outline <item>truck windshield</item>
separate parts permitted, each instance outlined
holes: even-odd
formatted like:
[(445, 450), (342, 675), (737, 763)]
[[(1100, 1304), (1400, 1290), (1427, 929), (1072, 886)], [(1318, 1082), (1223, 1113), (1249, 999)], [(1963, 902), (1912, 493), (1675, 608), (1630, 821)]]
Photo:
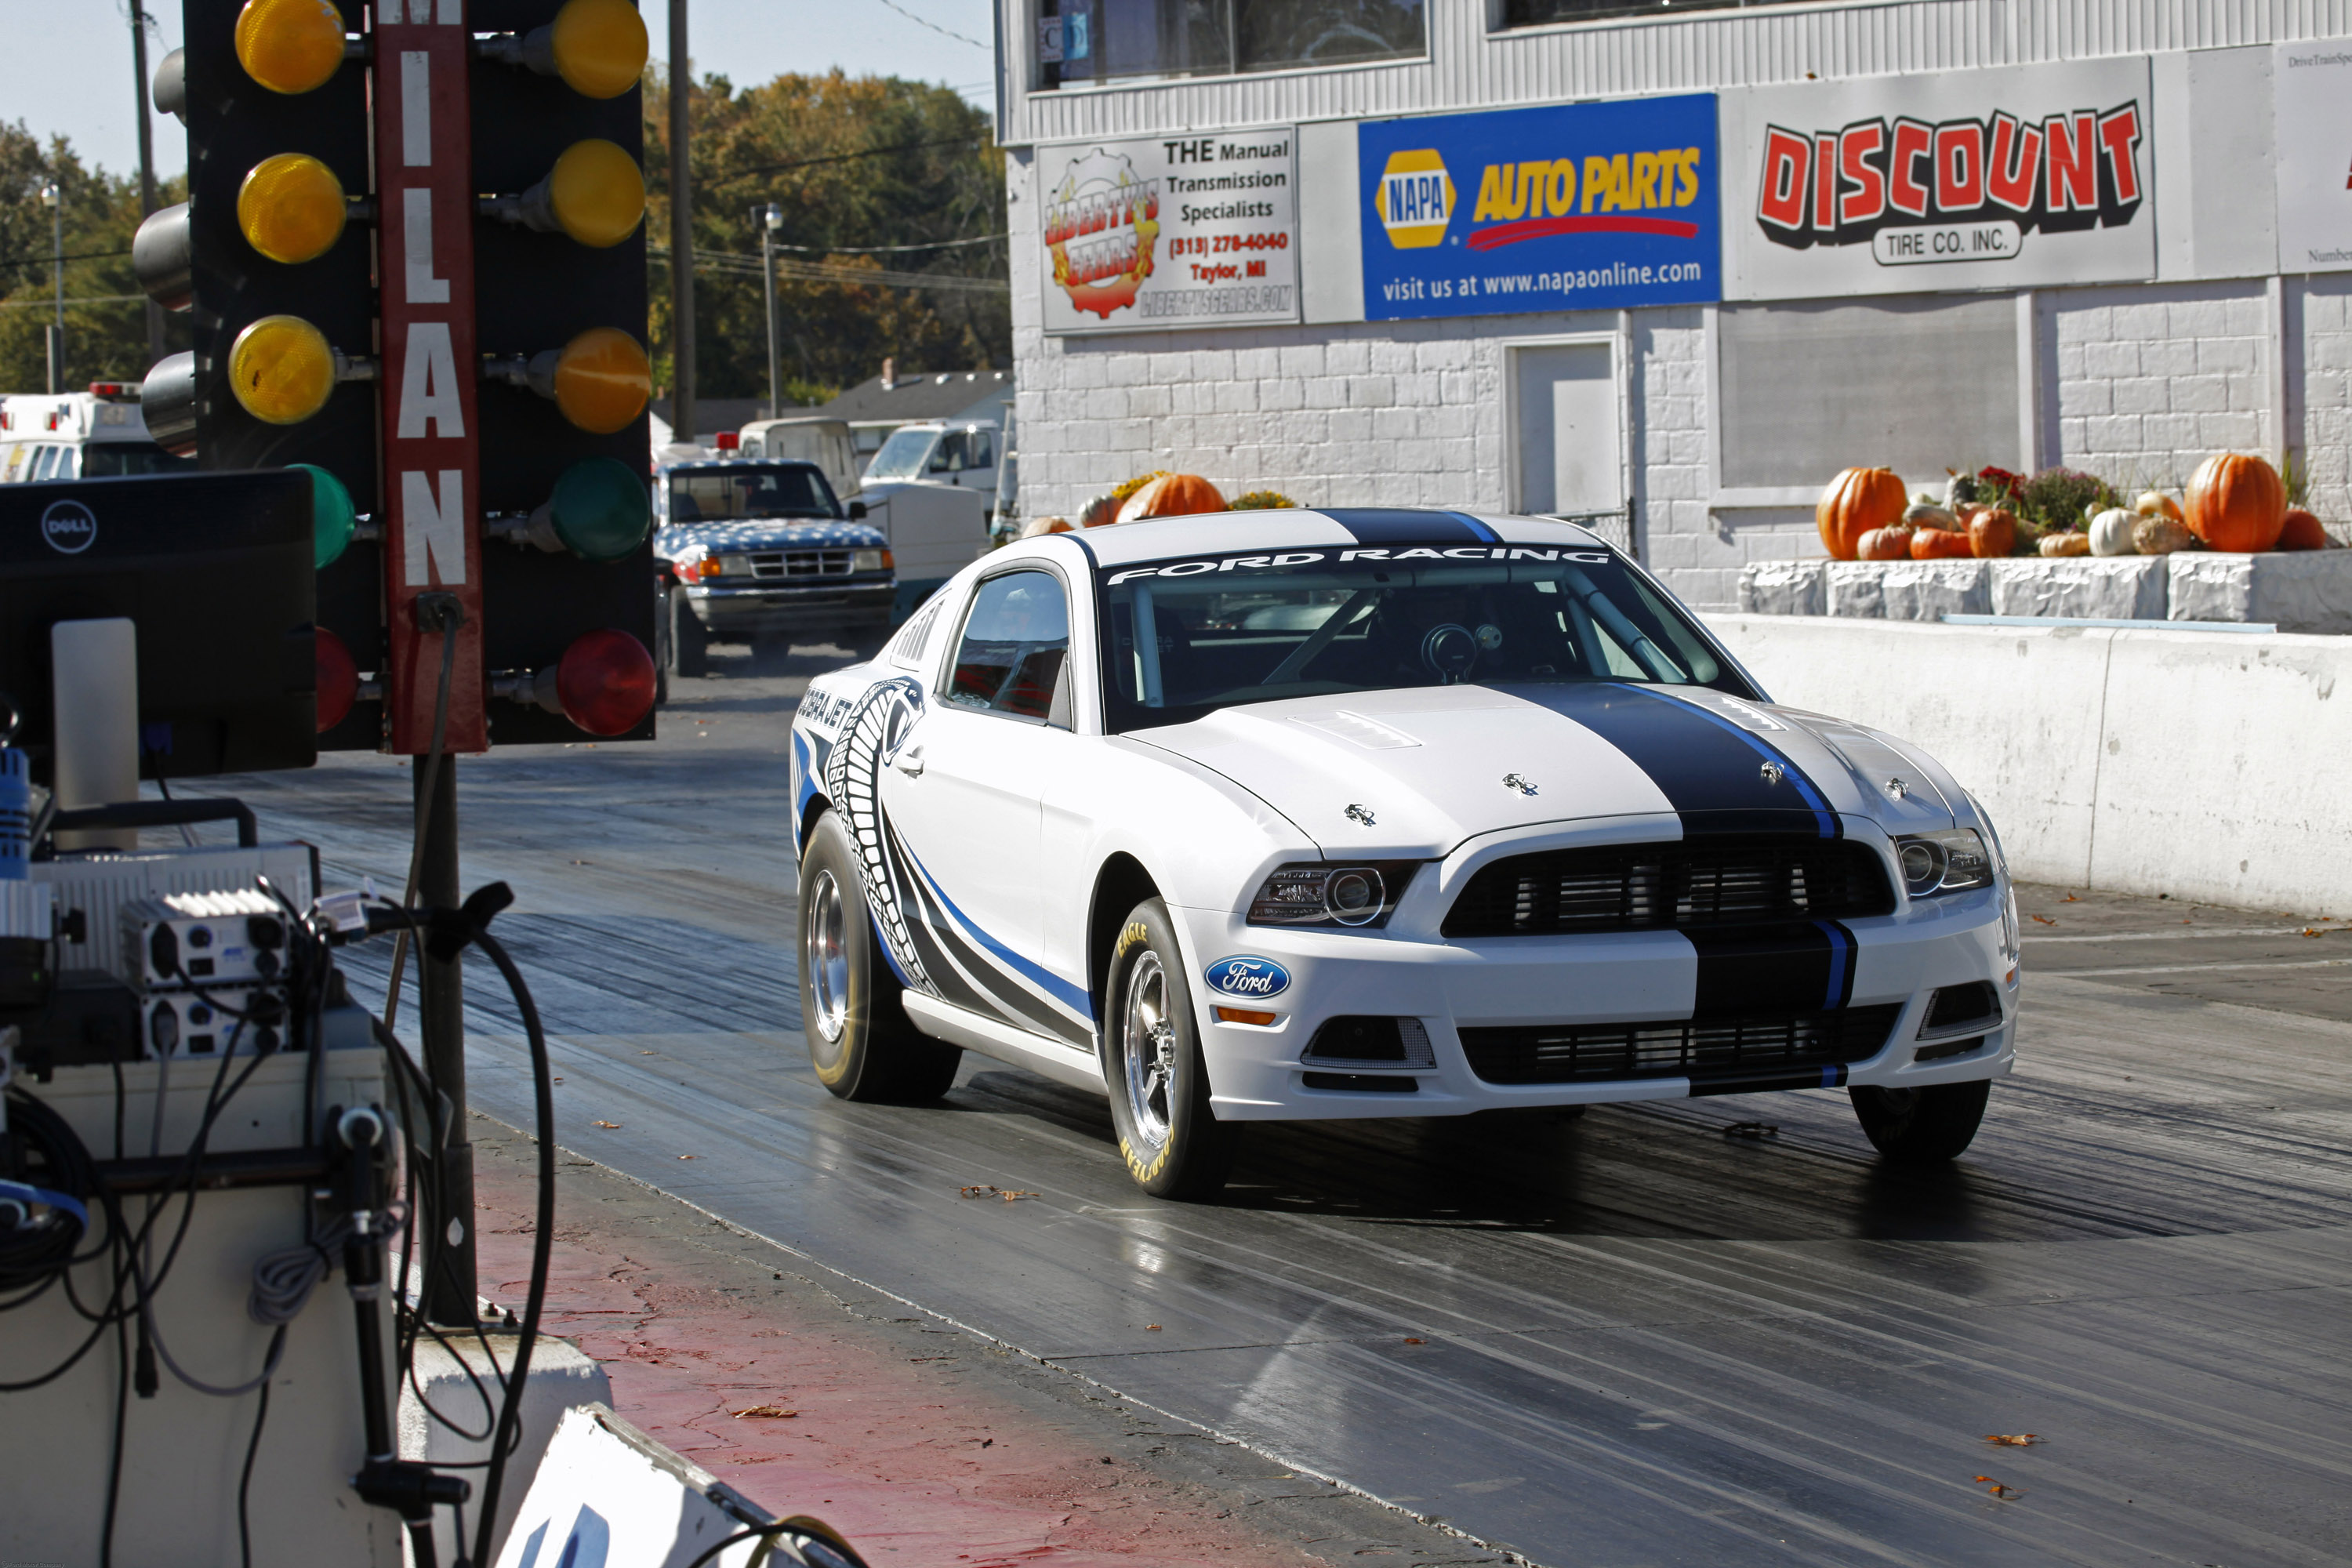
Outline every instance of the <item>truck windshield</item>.
[[(1431, 544), (1202, 558), (1108, 569), (1100, 574), (1106, 715), (1114, 731), (1187, 722), (1225, 706), (1422, 686), (1612, 681), (1705, 685), (1748, 699), (1759, 696), (1677, 606), (1620, 558), (1603, 550)], [(1156, 627), (1156, 636), (1138, 643), (1137, 624)]]
[(741, 463), (709, 468), (673, 471), (669, 479), (669, 521), (674, 524), (799, 517), (835, 518), (842, 515), (830, 486), (814, 466)]
[(867, 480), (913, 479), (920, 474), (926, 456), (940, 432), (929, 429), (905, 428), (893, 433), (868, 465), (865, 476)]
[(176, 457), (153, 442), (86, 442), (81, 451), (81, 478), (90, 478), (170, 473), (194, 469), (197, 463), (194, 457)]

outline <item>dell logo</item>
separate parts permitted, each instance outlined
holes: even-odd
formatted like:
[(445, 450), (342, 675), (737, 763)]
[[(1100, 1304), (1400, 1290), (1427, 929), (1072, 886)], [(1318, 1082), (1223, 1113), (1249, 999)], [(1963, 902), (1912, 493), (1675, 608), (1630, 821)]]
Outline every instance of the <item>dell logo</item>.
[(43, 513), (41, 524), (43, 537), (51, 548), (62, 553), (77, 554), (88, 550), (94, 542), (97, 531), (96, 519), (89, 508), (78, 500), (62, 500), (51, 503)]

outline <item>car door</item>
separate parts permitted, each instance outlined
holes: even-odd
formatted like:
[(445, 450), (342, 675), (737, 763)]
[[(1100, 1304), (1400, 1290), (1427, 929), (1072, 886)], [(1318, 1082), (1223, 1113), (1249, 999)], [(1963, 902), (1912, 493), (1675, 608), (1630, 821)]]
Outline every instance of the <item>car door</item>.
[(1041, 565), (1024, 564), (991, 575), (977, 584), (919, 720), (908, 729), (880, 779), (879, 795), (918, 883), (911, 892), (936, 953), (951, 966), (954, 974), (932, 976), (950, 1002), (982, 1008), (1038, 1033), (1066, 1037), (1071, 1027), (1051, 1003), (1074, 988), (1041, 965), (1040, 779), (1067, 731), (1070, 698), (1068, 594), (1061, 576)]

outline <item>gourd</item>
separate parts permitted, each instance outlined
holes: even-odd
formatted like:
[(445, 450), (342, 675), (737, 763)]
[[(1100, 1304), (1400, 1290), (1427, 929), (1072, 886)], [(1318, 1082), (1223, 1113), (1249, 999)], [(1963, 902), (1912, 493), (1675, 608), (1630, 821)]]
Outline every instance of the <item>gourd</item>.
[(1967, 521), (1966, 531), (1973, 555), (1981, 559), (2005, 558), (2015, 552), (2018, 535), (2018, 520), (2006, 510), (1989, 508), (1977, 510)]
[(2331, 542), (2315, 515), (2303, 508), (2292, 508), (2286, 513), (2283, 528), (2275, 548), (2282, 551), (2301, 551), (2327, 549)]
[(2142, 520), (2137, 513), (2116, 508), (2101, 511), (2092, 521), (2088, 535), (2090, 553), (2099, 556), (2117, 556), (2137, 553), (2137, 549), (2133, 533), (2134, 526)]
[(1937, 529), (1958, 531), (1964, 531), (1964, 525), (1954, 512), (1931, 502), (1922, 501), (1914, 504), (1906, 511), (1901, 521), (1906, 525), (1914, 529)]
[(2261, 552), (2274, 547), (2284, 528), (2287, 506), (2284, 486), (2275, 469), (2261, 457), (2224, 453), (2209, 458), (2197, 470), (2189, 488), (2186, 521), (2190, 530), (2212, 550), (2237, 552)]
[(2185, 524), (2186, 520), (2179, 503), (2158, 491), (2151, 490), (2140, 494), (2132, 509), (2144, 517), (2162, 516)]
[(1225, 500), (1213, 484), (1197, 475), (1170, 474), (1154, 479), (1133, 493), (1121, 507), (1115, 521), (1121, 523), (1152, 518), (1223, 511), (1227, 509)]
[(2086, 556), (2092, 552), (2088, 534), (2069, 531), (2046, 533), (2039, 542), (2038, 552), (2042, 557), (2058, 558)]
[(1862, 536), (1858, 544), (1858, 558), (1866, 561), (1908, 560), (1915, 530), (1900, 524), (1893, 524), (1870, 531)]
[(1079, 515), (1078, 523), (1079, 528), (1093, 528), (1118, 521), (1121, 500), (1114, 495), (1105, 494), (1088, 501)]
[(2137, 517), (2131, 532), (2137, 552), (2143, 555), (2163, 555), (2189, 548), (2194, 542), (2194, 537), (2182, 521), (2160, 515)]
[(1901, 479), (1889, 469), (1853, 468), (1842, 471), (1824, 490), (1816, 508), (1817, 529), (1832, 558), (1851, 561), (1858, 558), (1860, 540), (1865, 532), (1899, 521), (1910, 503)]
[(1968, 536), (1953, 531), (1939, 529), (1922, 529), (1915, 532), (1910, 542), (1911, 556), (1914, 560), (1969, 559), (1972, 552)]

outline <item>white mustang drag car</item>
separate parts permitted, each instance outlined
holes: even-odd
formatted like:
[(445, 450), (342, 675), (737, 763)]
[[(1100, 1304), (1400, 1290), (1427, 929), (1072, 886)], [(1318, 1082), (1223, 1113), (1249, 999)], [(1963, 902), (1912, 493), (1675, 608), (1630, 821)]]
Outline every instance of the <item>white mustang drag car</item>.
[(1891, 1160), (1947, 1161), (1966, 1148), (2013, 1052), (2019, 941), (2005, 865), (1990, 821), (1938, 764), (1892, 737), (1774, 705), (1721, 646), (1634, 563), (1570, 524), (1430, 510), (1322, 510), (1181, 518), (1019, 542), (960, 572), (875, 659), (813, 682), (793, 730), (803, 1018), (818, 1077), (845, 1099), (920, 1100), (945, 1091), (965, 1047), (1108, 1095), (1122, 1152), (1137, 1182), (1161, 1196), (1203, 1196), (1223, 1184), (1243, 1121), (1423, 1115), (1845, 1085), (1866, 1134)]

